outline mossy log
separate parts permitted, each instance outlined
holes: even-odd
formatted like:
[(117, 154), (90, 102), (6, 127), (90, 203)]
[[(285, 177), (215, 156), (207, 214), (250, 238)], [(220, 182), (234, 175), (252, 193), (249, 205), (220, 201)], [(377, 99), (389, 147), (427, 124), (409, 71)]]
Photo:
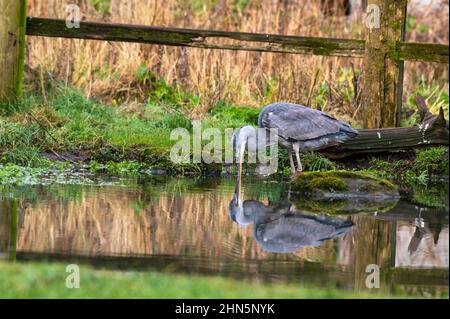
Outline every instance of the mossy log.
[[(419, 103), (419, 113), (422, 119), (420, 125), (416, 126), (395, 128), (373, 129), (367, 129), (359, 130), (359, 135), (352, 139), (348, 140), (343, 144), (322, 150), (323, 154), (331, 158), (342, 158), (356, 154), (383, 152), (388, 152), (418, 148), (436, 145), (449, 145), (449, 134), (448, 123), (445, 119), (442, 107), (438, 116), (431, 114), (423, 103)], [(416, 101), (422, 98), (417, 96)]]

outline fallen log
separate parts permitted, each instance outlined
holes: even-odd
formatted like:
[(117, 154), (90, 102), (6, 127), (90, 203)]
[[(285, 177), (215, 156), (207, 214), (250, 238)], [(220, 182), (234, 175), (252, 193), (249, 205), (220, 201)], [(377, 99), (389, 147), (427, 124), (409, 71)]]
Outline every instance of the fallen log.
[(352, 139), (348, 140), (343, 144), (322, 150), (321, 153), (331, 158), (342, 158), (357, 154), (384, 152), (389, 152), (441, 145), (449, 145), (449, 135), (448, 122), (444, 117), (444, 112), (441, 107), (439, 115), (433, 115), (428, 109), (422, 97), (419, 94), (416, 98), (419, 109), (419, 114), (421, 118), (421, 123), (417, 126), (393, 128), (373, 129), (365, 129), (359, 130), (359, 135)]

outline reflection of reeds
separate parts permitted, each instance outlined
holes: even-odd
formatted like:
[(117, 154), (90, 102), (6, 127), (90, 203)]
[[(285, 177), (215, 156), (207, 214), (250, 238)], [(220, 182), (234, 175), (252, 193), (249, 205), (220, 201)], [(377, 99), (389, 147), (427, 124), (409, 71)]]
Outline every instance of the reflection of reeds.
[[(165, 184), (139, 187), (85, 186), (54, 185), (36, 190), (41, 201), (23, 199), (20, 205), (17, 250), (21, 252), (52, 253), (68, 257), (73, 255), (97, 258), (101, 256), (133, 256), (152, 255), (158, 258), (185, 257), (201, 261), (196, 266), (202, 268), (201, 263), (207, 263), (210, 270), (221, 271), (223, 267), (248, 274), (267, 272), (273, 267), (272, 279), (281, 276), (289, 277), (296, 270), (302, 277), (303, 261), (315, 261), (319, 262), (305, 270), (304, 276), (310, 276), (331, 286), (345, 279), (345, 286), (365, 290), (366, 266), (373, 263), (381, 267), (382, 273), (381, 282), (383, 291), (387, 292), (398, 284), (412, 285), (426, 283), (431, 280), (441, 287), (444, 263), (439, 263), (439, 272), (427, 273), (406, 269), (401, 277), (397, 278), (394, 267), (396, 249), (401, 254), (408, 251), (406, 246), (396, 242), (395, 222), (380, 220), (365, 214), (350, 216), (355, 225), (353, 231), (336, 240), (324, 242), (323, 246), (303, 248), (294, 254), (274, 254), (263, 251), (253, 238), (252, 227), (241, 228), (229, 219), (228, 210), (232, 185), (216, 183), (217, 188), (211, 188), (202, 192), (195, 190), (196, 181), (178, 180), (178, 184), (187, 183), (183, 195), (160, 191), (164, 189), (173, 189), (177, 179)], [(415, 257), (423, 259), (430, 257), (435, 264), (437, 257), (448, 261), (448, 246), (441, 247), (441, 253), (434, 251), (434, 245), (429, 245), (425, 251), (433, 253)], [(0, 214), (0, 235), (10, 232), (4, 214)], [(0, 201), (0, 212), (10, 212), (10, 205)], [(440, 233), (443, 240), (448, 239), (448, 229)], [(168, 264), (166, 271), (183, 265)], [(403, 225), (404, 229), (415, 229), (412, 225)], [(276, 273), (280, 267), (289, 273)], [(314, 273), (315, 266), (320, 274)], [(420, 274), (418, 281), (413, 280)], [(72, 200), (69, 193), (75, 196)]]
[[(349, 117), (356, 112), (357, 102), (351, 100), (353, 85), (350, 65), (351, 59), (296, 55), (197, 49), (107, 42), (28, 37), (29, 45), (27, 51), (29, 65), (37, 70), (40, 64), (55, 77), (81, 87), (90, 95), (114, 98), (118, 96), (142, 96), (149, 89), (136, 87), (134, 74), (141, 64), (145, 64), (154, 72), (171, 82), (177, 80), (187, 85), (190, 90), (201, 96), (202, 106), (194, 111), (201, 112), (221, 99), (236, 103), (259, 104), (280, 100), (301, 103), (306, 103), (320, 93), (322, 83), (329, 87), (328, 93), (321, 97), (327, 100), (319, 106), (326, 111)], [(81, 7), (82, 18), (89, 20), (150, 25), (297, 35), (348, 38), (363, 38), (364, 27), (361, 12), (355, 12), (352, 20), (339, 15), (323, 15), (319, 1), (307, 1), (299, 0), (249, 1), (247, 6), (241, 8), (235, 0), (202, 1), (154, 0), (137, 0), (131, 1), (111, 0), (110, 14), (105, 15), (95, 11), (91, 1), (83, 0), (77, 2)], [(448, 43), (448, 9), (433, 10), (418, 6), (418, 1), (410, 1), (411, 12), (415, 17), (416, 25), (425, 24), (430, 28), (426, 33), (415, 29), (409, 30), (408, 40)], [(445, 66), (425, 64), (407, 64), (405, 88), (408, 93), (418, 85), (418, 73), (428, 79), (441, 79), (448, 84), (448, 72)], [(63, 5), (74, 2), (54, 0), (45, 1), (29, 0), (29, 15), (56, 18), (65, 18), (67, 14)], [(363, 62), (359, 59), (353, 62), (358, 66)]]
[(0, 259), (6, 259), (15, 260), (16, 256), (16, 246), (17, 232), (18, 210), (18, 204), (17, 200), (12, 200), (8, 201), (4, 200), (0, 200)]
[(10, 202), (6, 201), (0, 201), (0, 255), (5, 256), (8, 250), (10, 239), (10, 217), (11, 207)]
[[(252, 228), (240, 228), (228, 218), (229, 195), (215, 192), (197, 193), (188, 193), (183, 196), (160, 195), (157, 199), (147, 198), (141, 190), (126, 190), (122, 188), (107, 187), (98, 192), (94, 187), (80, 199), (75, 201), (67, 200), (53, 200), (32, 205), (23, 204), (18, 243), (18, 250), (26, 251), (74, 253), (108, 255), (154, 255), (201, 256), (214, 258), (261, 259), (271, 259), (284, 260), (293, 258), (286, 255), (278, 255), (270, 254), (260, 249), (252, 238)], [(331, 260), (333, 253), (333, 242), (327, 242), (322, 247), (301, 249), (296, 255), (307, 260)]]

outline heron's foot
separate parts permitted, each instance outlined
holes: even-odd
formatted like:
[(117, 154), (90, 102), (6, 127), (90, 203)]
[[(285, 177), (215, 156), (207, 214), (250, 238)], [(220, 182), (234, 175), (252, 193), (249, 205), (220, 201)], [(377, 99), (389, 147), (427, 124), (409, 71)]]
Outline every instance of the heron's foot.
[(291, 179), (294, 178), (299, 175), (302, 174), (302, 171), (296, 170), (298, 171), (296, 171), (292, 173), (291, 174)]

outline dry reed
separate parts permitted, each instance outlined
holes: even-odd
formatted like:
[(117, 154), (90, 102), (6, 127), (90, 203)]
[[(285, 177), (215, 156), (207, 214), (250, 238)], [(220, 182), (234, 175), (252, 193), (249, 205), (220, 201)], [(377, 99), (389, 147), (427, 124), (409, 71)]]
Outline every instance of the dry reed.
[[(125, 95), (124, 101), (145, 98), (145, 92), (137, 97), (134, 91), (135, 72), (142, 64), (171, 83), (181, 83), (201, 98), (201, 104), (196, 112), (199, 116), (221, 99), (235, 104), (260, 105), (275, 101), (287, 101), (297, 103), (311, 104), (351, 122), (355, 122), (359, 100), (349, 97), (353, 89), (351, 63), (360, 71), (363, 59), (340, 58), (283, 54), (198, 49), (124, 43), (28, 37), (27, 64), (35, 69), (42, 65), (53, 77), (82, 88), (88, 96), (95, 96), (109, 101)], [(90, 0), (80, 0), (82, 19), (88, 20), (149, 25), (296, 35), (347, 38), (364, 38), (362, 10), (355, 10), (350, 17), (339, 15), (324, 15), (319, 1), (288, 0), (250, 1), (244, 6), (238, 6), (234, 0), (200, 1), (186, 1), (168, 0), (164, 1), (144, 0), (125, 1), (111, 0), (109, 13), (96, 12)], [(408, 31), (408, 41), (448, 43), (448, 1), (435, 1), (434, 5), (424, 5), (416, 0), (409, 3), (409, 13), (415, 17), (415, 25), (429, 27), (425, 30), (415, 27)], [(422, 76), (427, 82), (438, 80), (441, 87), (448, 91), (448, 65), (421, 63), (407, 63), (405, 89), (407, 95), (417, 87)], [(64, 4), (72, 2), (55, 0), (44, 1), (29, 0), (29, 16), (65, 18)], [(314, 100), (323, 84), (330, 88), (322, 104)]]

